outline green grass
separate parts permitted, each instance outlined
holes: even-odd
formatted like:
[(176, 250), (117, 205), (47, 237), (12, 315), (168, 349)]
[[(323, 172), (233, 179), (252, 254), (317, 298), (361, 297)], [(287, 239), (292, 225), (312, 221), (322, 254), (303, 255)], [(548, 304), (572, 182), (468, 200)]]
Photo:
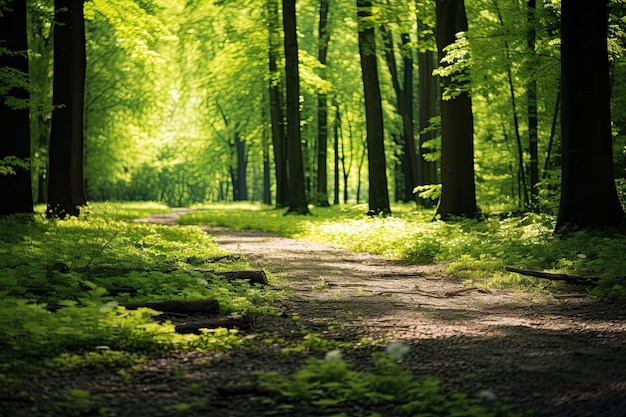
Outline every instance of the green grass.
[(626, 266), (626, 236), (613, 231), (601, 230), (583, 230), (561, 237), (553, 235), (555, 217), (547, 215), (528, 214), (522, 217), (497, 218), (493, 217), (480, 220), (460, 220), (450, 222), (432, 221), (432, 211), (417, 211), (413, 205), (396, 205), (392, 207), (393, 217), (365, 217), (366, 207), (361, 205), (313, 209), (314, 216), (283, 216), (284, 211), (247, 203), (243, 204), (196, 206), (197, 212), (181, 217), (181, 224), (208, 224), (243, 229), (257, 229), (297, 238), (343, 246), (351, 250), (380, 254), (392, 259), (398, 259), (420, 264), (443, 263), (446, 274), (474, 285), (530, 289), (544, 287), (548, 281), (508, 273), (504, 267), (508, 265), (524, 268), (579, 275), (604, 277), (601, 284), (595, 291), (596, 295), (608, 298), (626, 298), (626, 288), (622, 279), (615, 280), (610, 277), (625, 275)]

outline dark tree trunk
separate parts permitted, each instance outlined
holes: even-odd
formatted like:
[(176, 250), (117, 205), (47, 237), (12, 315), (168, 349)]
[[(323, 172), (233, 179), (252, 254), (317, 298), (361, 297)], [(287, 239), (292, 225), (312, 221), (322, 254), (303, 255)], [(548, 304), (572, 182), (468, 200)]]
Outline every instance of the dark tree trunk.
[[(29, 93), (27, 45), (27, 25), (26, 4), (25, 0), (14, 0), (7, 5), (11, 10), (2, 10), (2, 16), (0, 20), (0, 38), (4, 41), (2, 45), (10, 52), (0, 54), (0, 68), (7, 67), (19, 71), (21, 79), (7, 92), (12, 97), (22, 101), (14, 106), (9, 106), (5, 101), (7, 97), (0, 97), (0, 124), (3, 138), (0, 142), (0, 162), (7, 157), (15, 157), (21, 159), (23, 164), (27, 164), (30, 157), (30, 146)], [(31, 175), (30, 169), (23, 166), (10, 164), (13, 173), (4, 175), (0, 172), (0, 215), (5, 215), (17, 213), (33, 213), (33, 205)]]
[(262, 200), (263, 204), (270, 205), (272, 200), (271, 199), (271, 187), (270, 168), (270, 164), (269, 145), (267, 135), (267, 129), (263, 129), (262, 159), (263, 157), (263, 173), (262, 196)]
[(306, 198), (303, 160), (301, 142), (299, 100), (300, 95), (299, 90), (298, 53), (295, 0), (283, 0), (283, 20), (285, 36), (284, 42), (285, 58), (286, 80), (287, 148), (289, 173), (288, 177), (289, 189), (289, 206), (287, 214), (310, 214)]
[(404, 171), (405, 183), (404, 181), (406, 201), (416, 201), (416, 196), (413, 192), (414, 188), (419, 185), (419, 167), (415, 143), (414, 125), (413, 116), (413, 86), (414, 82), (413, 71), (413, 55), (409, 45), (411, 41), (409, 33), (401, 33), (403, 65), (403, 111), (402, 116), (403, 122), (404, 144), (404, 154), (406, 159), (404, 167)]
[(339, 203), (340, 186), (339, 173), (339, 165), (340, 161), (339, 148), (339, 142), (341, 139), (341, 117), (339, 108), (339, 104), (335, 99), (332, 104), (335, 108), (334, 133), (334, 193), (333, 204), (338, 205)]
[(84, 113), (84, 96), (86, 60), (85, 53), (85, 33), (83, 11), (83, 0), (54, 0), (55, 12), (54, 41), (54, 67), (53, 102), (55, 109), (53, 113), (49, 153), (48, 216), (63, 218), (68, 215), (77, 216), (80, 212), (80, 207), (86, 205), (83, 175)]
[(236, 156), (236, 160), (237, 164), (236, 169), (236, 181), (233, 185), (237, 190), (235, 201), (248, 201), (247, 172), (247, 154), (245, 141), (242, 140), (240, 134), (236, 131), (234, 134), (234, 145)]
[(375, 31), (369, 19), (372, 15), (372, 2), (368, 0), (357, 0), (359, 35), (358, 34), (364, 91), (366, 118), (368, 171), (369, 185), (368, 202), (370, 214), (387, 214), (391, 213), (389, 201), (384, 142), (384, 130), (380, 86), (378, 76)]
[[(318, 137), (317, 170), (317, 183), (316, 204), (323, 207), (329, 206), (327, 170), (328, 126), (327, 122), (328, 116), (328, 112), (327, 97), (325, 93), (318, 93)], [(329, 0), (320, 0), (319, 24), (318, 57), (320, 63), (325, 66), (327, 62), (327, 53), (330, 34), (328, 27), (328, 16)]]
[(268, 0), (267, 6), (268, 10), (269, 57), (269, 63), (270, 81), (269, 90), (270, 112), (272, 139), (274, 158), (276, 190), (276, 208), (287, 207), (289, 202), (288, 195), (287, 162), (287, 153), (284, 118), (283, 111), (283, 102), (279, 72), (277, 66), (279, 47), (281, 43), (278, 38), (280, 37), (278, 7), (276, 0)]
[[(437, 213), (444, 220), (454, 216), (473, 217), (477, 214), (474, 177), (473, 142), (473, 122), (470, 96), (466, 91), (453, 98), (441, 101), (441, 124), (442, 132), (441, 165), (442, 191)], [(437, 0), (437, 41), (439, 56), (443, 57), (445, 47), (455, 42), (456, 34), (468, 28), (466, 15), (463, 0)], [(443, 87), (451, 81), (447, 78), (442, 80)]]
[(563, 0), (561, 6), (561, 67), (562, 115), (561, 119), (562, 141), (562, 184), (560, 205), (556, 226), (557, 232), (567, 226), (579, 227), (594, 226), (618, 226), (625, 215), (618, 199), (613, 174), (612, 142), (610, 113), (609, 72), (607, 46), (608, 14), (606, 0), (583, 2), (575, 0)]
[[(433, 184), (439, 183), (439, 179), (437, 173), (437, 164), (433, 161), (427, 161), (422, 157), (429, 151), (422, 147), (427, 142), (435, 138), (437, 135), (435, 131), (431, 130), (427, 132), (423, 132), (429, 125), (430, 119), (439, 115), (437, 103), (438, 99), (438, 79), (432, 73), (435, 67), (434, 52), (426, 50), (418, 53), (418, 77), (419, 99), (419, 123), (420, 135), (419, 140), (421, 160), (420, 161), (420, 185)], [(428, 199), (426, 200), (420, 199), (420, 202), (425, 205), (431, 205), (432, 200)], [(418, 22), (418, 26), (421, 32), (425, 32), (423, 23)], [(430, 40), (430, 36), (422, 36), (425, 42)]]
[(529, 136), (529, 152), (530, 164), (529, 168), (530, 184), (530, 208), (534, 211), (538, 209), (538, 188), (539, 178), (538, 155), (538, 126), (537, 103), (537, 61), (535, 48), (536, 34), (536, 20), (535, 16), (536, 8), (536, 0), (528, 0), (528, 17), (527, 22), (528, 26), (527, 41), (527, 45), (529, 52), (529, 66), (531, 76), (527, 85), (528, 134)]

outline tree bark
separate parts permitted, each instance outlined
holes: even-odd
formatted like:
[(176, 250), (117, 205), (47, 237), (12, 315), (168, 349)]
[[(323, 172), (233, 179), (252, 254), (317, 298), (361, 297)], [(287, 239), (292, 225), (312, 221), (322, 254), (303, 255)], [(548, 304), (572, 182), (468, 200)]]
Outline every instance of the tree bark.
[(368, 20), (372, 15), (372, 2), (368, 0), (357, 0), (359, 34), (358, 38), (363, 80), (366, 116), (368, 172), (369, 183), (368, 198), (369, 214), (374, 215), (391, 213), (389, 201), (384, 142), (384, 132), (383, 117), (380, 87), (378, 76), (375, 33), (374, 28)]
[(617, 196), (613, 173), (612, 142), (610, 112), (609, 73), (607, 46), (608, 19), (607, 0), (599, 0), (592, 2), (580, 2), (576, 0), (562, 0), (561, 30), (562, 152), (562, 175), (561, 198), (556, 227), (558, 232), (568, 225), (574, 227), (603, 226), (617, 226), (623, 221), (624, 213)]
[(295, 0), (283, 0), (283, 21), (285, 36), (284, 42), (285, 56), (287, 124), (287, 148), (289, 172), (288, 176), (289, 190), (289, 206), (287, 214), (299, 214), (303, 215), (310, 214), (306, 197), (303, 158), (302, 154), (300, 124), (300, 120), (298, 52)]
[[(0, 142), (0, 161), (7, 157), (17, 157), (27, 164), (31, 156), (30, 145), (29, 94), (29, 69), (27, 51), (27, 23), (26, 2), (22, 0), (14, 0), (7, 5), (12, 11), (4, 10), (0, 22), (0, 39), (4, 40), (2, 46), (9, 50), (0, 55), (0, 68), (7, 67), (18, 72), (14, 77), (15, 85), (10, 87), (5, 96), (0, 98), (0, 122), (3, 138)], [(2, 196), (0, 206), (0, 215), (5, 215), (17, 213), (33, 213), (33, 204), (31, 174), (30, 168), (17, 165), (9, 165), (14, 173), (4, 174), (0, 173), (0, 195)], [(20, 101), (11, 106), (6, 102), (9, 96)]]
[[(323, 207), (329, 207), (327, 170), (328, 136), (328, 112), (327, 95), (324, 93), (318, 93), (318, 131), (317, 164), (317, 183), (316, 204)], [(327, 62), (327, 54), (330, 35), (328, 27), (328, 18), (329, 0), (321, 0), (319, 5), (320, 9), (319, 13), (318, 58), (321, 65), (326, 66)], [(325, 76), (325, 69), (320, 70)]]
[[(423, 156), (431, 151), (426, 150), (423, 145), (436, 137), (436, 132), (432, 130), (425, 132), (424, 131), (429, 125), (430, 119), (439, 115), (437, 106), (438, 86), (438, 79), (432, 75), (434, 68), (434, 55), (436, 52), (425, 50), (418, 53), (418, 76), (419, 102), (419, 127), (420, 131), (419, 140), (420, 154), (423, 158), (420, 158), (420, 185), (435, 184), (439, 183), (437, 171), (437, 163), (433, 161), (426, 161)], [(427, 206), (432, 204), (432, 199), (420, 199), (420, 203)], [(424, 32), (424, 24), (418, 21), (418, 27), (421, 32)], [(430, 41), (430, 35), (422, 36), (424, 42)]]
[[(473, 218), (477, 213), (474, 176), (473, 141), (473, 121), (471, 99), (467, 92), (463, 92), (454, 98), (441, 101), (441, 125), (442, 131), (441, 166), (442, 190), (437, 214), (444, 220), (458, 216)], [(463, 0), (437, 0), (436, 6), (437, 22), (437, 41), (439, 56), (444, 57), (444, 48), (455, 42), (456, 34), (468, 29), (466, 14)], [(450, 79), (442, 79), (442, 85), (450, 84)]]
[(535, 47), (536, 37), (536, 20), (535, 16), (536, 8), (536, 0), (528, 0), (527, 22), (528, 26), (527, 41), (527, 46), (529, 53), (529, 69), (531, 75), (527, 85), (528, 134), (529, 136), (529, 155), (530, 163), (529, 167), (530, 193), (530, 208), (534, 211), (538, 210), (538, 191), (539, 176), (538, 153), (538, 125), (537, 102), (537, 59)]
[(279, 20), (277, 0), (268, 0), (267, 7), (268, 11), (269, 67), (270, 76), (269, 87), (270, 115), (275, 172), (276, 192), (276, 208), (288, 207), (287, 152), (284, 121), (282, 92), (279, 73), (277, 63), (279, 46), (280, 42), (276, 39), (280, 37), (278, 18)]
[(54, 59), (53, 104), (55, 108), (52, 118), (49, 159), (48, 203), (47, 216), (63, 218), (68, 215), (75, 216), (79, 215), (81, 206), (86, 205), (83, 170), (84, 122), (84, 94), (86, 61), (85, 50), (85, 32), (83, 12), (83, 0), (55, 0)]

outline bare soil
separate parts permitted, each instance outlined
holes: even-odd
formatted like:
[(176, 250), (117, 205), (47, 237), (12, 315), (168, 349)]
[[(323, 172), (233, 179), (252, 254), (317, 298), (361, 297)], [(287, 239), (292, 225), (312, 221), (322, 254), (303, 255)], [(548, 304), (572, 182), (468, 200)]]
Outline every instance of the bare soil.
[[(246, 334), (258, 337), (266, 335), (297, 341), (302, 339), (302, 329), (339, 340), (356, 341), (365, 336), (372, 340), (403, 341), (412, 347), (402, 364), (416, 375), (434, 375), (454, 389), (473, 394), (487, 389), (519, 410), (532, 410), (536, 416), (565, 417), (626, 417), (626, 306), (621, 303), (598, 302), (586, 297), (575, 296), (557, 299), (547, 294), (523, 294), (501, 290), (483, 290), (467, 287), (444, 275), (438, 265), (409, 265), (375, 256), (254, 231), (237, 231), (223, 228), (205, 227), (225, 251), (247, 258), (253, 267), (265, 270), (280, 278), (273, 286), (287, 289), (290, 294), (280, 317), (258, 318)], [(279, 411), (254, 401), (247, 395), (222, 398), (216, 388), (254, 381), (254, 371), (271, 369), (282, 372), (294, 372), (311, 353), (283, 355), (278, 344), (260, 351), (246, 348), (224, 353), (183, 352), (154, 357), (128, 381), (114, 371), (92, 370), (72, 373), (33, 383), (33, 389), (54, 399), (67, 387), (87, 388), (111, 414), (117, 416), (173, 416), (175, 408), (203, 397), (209, 402), (182, 415), (197, 416), (320, 416), (333, 414), (322, 410)], [(365, 369), (369, 366), (369, 352), (346, 352), (346, 359)], [(370, 411), (389, 417), (385, 410), (359, 410), (338, 408), (330, 411), (350, 415), (366, 415)], [(178, 211), (171, 215), (153, 216), (150, 221), (174, 224)]]

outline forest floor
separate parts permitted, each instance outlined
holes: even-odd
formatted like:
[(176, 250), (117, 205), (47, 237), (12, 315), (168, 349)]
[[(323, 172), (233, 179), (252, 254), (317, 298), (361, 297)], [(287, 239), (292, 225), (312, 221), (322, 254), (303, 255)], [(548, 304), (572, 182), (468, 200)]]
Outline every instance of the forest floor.
[[(96, 370), (63, 374), (52, 381), (38, 381), (39, 389), (55, 390), (70, 386), (87, 389), (115, 416), (151, 417), (177, 415), (173, 409), (190, 416), (323, 416), (332, 414), (359, 415), (356, 410), (337, 408), (328, 411), (305, 409), (286, 411), (253, 401), (248, 394), (221, 398), (216, 388), (253, 381), (253, 371), (266, 370), (293, 372), (310, 356), (324, 357), (319, 353), (303, 352), (286, 355), (280, 351), (288, 341), (302, 341), (303, 329), (329, 339), (356, 343), (363, 337), (387, 342), (402, 341), (412, 346), (401, 365), (416, 375), (433, 375), (454, 389), (473, 395), (486, 390), (507, 401), (517, 410), (532, 410), (535, 416), (568, 417), (626, 417), (626, 304), (602, 302), (579, 296), (567, 297), (471, 288), (444, 276), (439, 265), (410, 265), (363, 253), (353, 253), (338, 248), (251, 231), (204, 227), (205, 231), (214, 236), (221, 248), (233, 255), (247, 258), (253, 268), (263, 269), (281, 278), (275, 286), (286, 289), (289, 294), (278, 317), (258, 317), (251, 329), (241, 332), (252, 337), (272, 337), (286, 341), (258, 349), (239, 348), (223, 353), (197, 352), (170, 353), (150, 358), (141, 370), (134, 372), (130, 382), (114, 371)], [(370, 366), (371, 354), (363, 349), (344, 353), (345, 359), (356, 364), (358, 369)], [(173, 225), (180, 210), (168, 215), (155, 215), (147, 220)], [(209, 401), (199, 407), (191, 407), (200, 395)], [(392, 417), (384, 410), (377, 410), (384, 417)], [(190, 389), (194, 385), (203, 391)]]

